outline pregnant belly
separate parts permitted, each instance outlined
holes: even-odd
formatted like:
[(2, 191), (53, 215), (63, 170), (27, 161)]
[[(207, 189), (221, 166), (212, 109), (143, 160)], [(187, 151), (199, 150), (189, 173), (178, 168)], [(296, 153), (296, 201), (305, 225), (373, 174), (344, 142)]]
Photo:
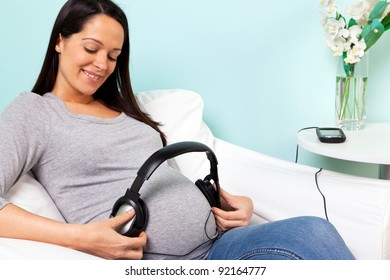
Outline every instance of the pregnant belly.
[(144, 250), (145, 254), (145, 258), (158, 259), (176, 259), (174, 258), (187, 259), (196, 258), (205, 253), (210, 246), (217, 233), (215, 220), (208, 202), (199, 189), (193, 183), (176, 171), (168, 167), (163, 169), (155, 171), (152, 177), (145, 183), (141, 190), (141, 196), (148, 208), (149, 214), (149, 221), (147, 225), (146, 231), (148, 238), (148, 243)]

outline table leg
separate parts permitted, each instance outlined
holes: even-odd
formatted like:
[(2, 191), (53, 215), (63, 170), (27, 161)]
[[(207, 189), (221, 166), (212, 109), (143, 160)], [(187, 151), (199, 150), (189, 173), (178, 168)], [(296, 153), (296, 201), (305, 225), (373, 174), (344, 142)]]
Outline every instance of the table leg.
[(390, 165), (382, 164), (380, 164), (379, 167), (379, 178), (381, 179), (390, 180)]

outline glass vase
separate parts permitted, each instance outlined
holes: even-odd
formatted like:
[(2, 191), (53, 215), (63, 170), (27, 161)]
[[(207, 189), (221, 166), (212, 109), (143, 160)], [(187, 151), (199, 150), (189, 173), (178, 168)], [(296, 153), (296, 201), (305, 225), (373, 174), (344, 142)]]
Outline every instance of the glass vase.
[(341, 56), (337, 64), (336, 89), (335, 112), (336, 110), (336, 125), (342, 129), (351, 131), (363, 129), (365, 125), (366, 113), (366, 95), (368, 76), (368, 52), (362, 58), (360, 62), (353, 64), (346, 64)]

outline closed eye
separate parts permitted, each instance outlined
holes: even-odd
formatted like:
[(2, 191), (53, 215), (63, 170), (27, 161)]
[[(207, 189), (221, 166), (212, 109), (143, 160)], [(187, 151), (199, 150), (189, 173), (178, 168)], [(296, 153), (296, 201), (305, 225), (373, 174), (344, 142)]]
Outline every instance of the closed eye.
[[(85, 51), (88, 53), (93, 54), (97, 53), (97, 50), (96, 49), (92, 49), (87, 47), (84, 47)], [(117, 57), (115, 57), (108, 55), (110, 56), (107, 56), (110, 61), (115, 62), (117, 61)]]
[(110, 56), (108, 56), (108, 59), (111, 61), (116, 62), (117, 60), (118, 59)]
[(92, 49), (85, 47), (84, 48), (87, 53), (89, 53), (93, 54), (97, 52), (97, 50)]

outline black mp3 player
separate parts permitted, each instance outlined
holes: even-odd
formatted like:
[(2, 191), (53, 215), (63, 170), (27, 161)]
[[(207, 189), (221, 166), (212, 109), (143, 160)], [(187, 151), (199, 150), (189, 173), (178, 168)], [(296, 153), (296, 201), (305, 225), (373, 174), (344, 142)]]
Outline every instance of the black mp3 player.
[(346, 137), (342, 129), (338, 128), (317, 128), (316, 131), (318, 137), (321, 142), (328, 143), (341, 143), (345, 142), (346, 138)]

